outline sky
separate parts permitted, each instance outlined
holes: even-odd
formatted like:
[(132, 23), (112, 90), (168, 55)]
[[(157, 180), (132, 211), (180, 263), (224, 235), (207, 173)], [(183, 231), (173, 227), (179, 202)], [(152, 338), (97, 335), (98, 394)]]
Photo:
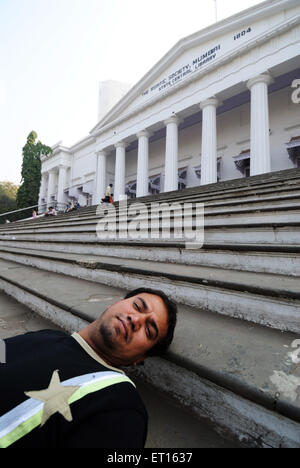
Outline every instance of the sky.
[[(0, 1), (0, 181), (8, 180), (19, 185), (21, 178), (22, 149), (30, 132), (35, 129), (41, 142), (50, 146), (62, 140), (65, 146), (70, 146), (87, 135), (97, 123), (99, 82), (110, 79), (135, 84), (181, 39), (210, 25), (215, 22), (215, 0), (4, 0)], [(258, 0), (217, 0), (217, 15), (220, 20), (262, 2)]]

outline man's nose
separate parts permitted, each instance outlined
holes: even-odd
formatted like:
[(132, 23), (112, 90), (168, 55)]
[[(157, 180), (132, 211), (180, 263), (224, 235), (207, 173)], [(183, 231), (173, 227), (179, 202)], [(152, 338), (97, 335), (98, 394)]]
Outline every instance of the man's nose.
[(140, 314), (128, 314), (127, 318), (130, 325), (133, 331), (138, 331), (142, 325), (142, 318)]

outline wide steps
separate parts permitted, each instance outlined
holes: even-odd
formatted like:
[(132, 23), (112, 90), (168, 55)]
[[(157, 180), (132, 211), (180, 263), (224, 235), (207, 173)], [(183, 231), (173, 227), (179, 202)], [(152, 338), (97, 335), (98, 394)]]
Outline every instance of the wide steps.
[[(178, 303), (179, 321), (174, 341), (167, 355), (161, 358), (153, 358), (132, 372), (188, 407), (196, 415), (207, 420), (222, 434), (228, 434), (248, 446), (300, 447), (300, 423), (299, 401), (300, 369), (297, 363), (297, 346), (300, 328), (300, 169), (274, 173), (151, 196), (113, 205), (117, 213), (116, 229), (109, 223), (101, 230), (104, 221), (114, 221), (114, 213), (101, 213), (101, 207), (92, 206), (55, 217), (14, 223), (0, 227), (0, 288), (70, 332), (93, 319), (114, 301), (124, 296), (125, 292), (140, 287), (148, 287), (163, 290)], [(134, 215), (127, 217), (135, 203), (144, 203), (148, 210), (157, 202), (166, 214), (171, 203), (177, 208), (171, 215), (169, 232), (165, 231), (161, 213), (151, 217), (159, 227), (153, 239), (149, 211), (139, 217), (140, 225), (128, 233), (128, 224), (136, 219)], [(204, 245), (188, 243), (180, 232), (183, 204), (190, 205), (186, 227), (195, 228), (197, 219), (192, 209), (198, 203), (204, 203)]]
[(168, 263), (128, 259), (119, 259), (115, 257), (104, 257), (62, 253), (40, 252), (34, 250), (16, 249), (1, 250), (1, 257), (10, 260), (39, 268), (109, 285), (117, 284), (121, 287), (133, 289), (143, 286), (162, 289), (179, 303), (189, 305), (232, 317), (239, 318), (266, 326), (296, 333), (300, 333), (300, 279), (282, 275), (264, 274), (208, 267), (189, 265), (173, 265)]
[[(254, 197), (254, 203), (259, 202), (259, 197), (272, 198), (268, 201), (274, 201), (281, 196), (282, 200), (291, 198), (299, 197), (300, 170), (287, 170), (253, 177), (246, 179), (237, 179), (209, 185), (189, 188), (182, 191), (169, 192), (140, 198), (139, 201), (148, 204), (155, 202), (168, 202), (172, 203), (177, 201), (182, 202), (201, 202), (210, 205), (221, 201), (230, 202), (230, 199), (235, 204), (240, 201), (240, 203), (246, 203)], [(84, 218), (95, 214), (97, 206), (95, 206), (81, 208), (70, 213), (57, 216), (57, 220), (63, 218), (69, 220), (73, 218)], [(39, 218), (33, 222), (37, 225), (48, 221), (48, 218)], [(32, 220), (21, 221), (13, 225), (30, 225)], [(135, 203), (135, 200), (128, 200), (128, 204)], [(5, 225), (0, 228), (5, 230)], [(118, 203), (114, 204), (118, 207)]]
[[(291, 204), (284, 203), (273, 205), (264, 205), (260, 207), (255, 206), (254, 208), (246, 207), (229, 208), (215, 207), (212, 209), (207, 205), (204, 206), (205, 225), (210, 226), (216, 225), (239, 224), (255, 224), (263, 222), (268, 223), (300, 222), (300, 197)], [(78, 229), (84, 226), (92, 230), (103, 217), (103, 216), (95, 214), (87, 217), (67, 219), (63, 216), (50, 220), (47, 217), (47, 222), (39, 223), (33, 222), (29, 225), (13, 225), (11, 228), (1, 229), (0, 234), (11, 233), (33, 233), (37, 231), (42, 232), (52, 232), (54, 227), (62, 229), (66, 227), (71, 230)], [(158, 220), (165, 215), (170, 215), (174, 225), (181, 223), (183, 214), (187, 216), (196, 216), (192, 208), (183, 208), (178, 204), (178, 208), (173, 211), (166, 207), (160, 212), (154, 209), (151, 213), (150, 209), (147, 215), (139, 215), (139, 220), (142, 226)], [(122, 224), (135, 219), (136, 213), (128, 212), (124, 210), (117, 213), (117, 219), (121, 230)], [(104, 213), (106, 221), (116, 219), (116, 214), (113, 212), (108, 214)]]
[[(248, 424), (241, 420), (238, 434), (230, 426), (230, 414), (225, 421), (217, 420), (221, 431), (232, 431), (230, 435), (242, 439), (247, 446), (300, 446), (300, 438), (297, 429), (300, 418), (299, 400), (291, 398), (289, 391), (278, 392), (283, 375), (291, 382), (300, 375), (288, 354), (293, 350), (292, 345), (296, 337), (293, 333), (283, 332), (223, 316), (212, 314), (202, 309), (179, 304), (178, 324), (173, 343), (164, 360), (170, 363), (170, 369), (182, 369), (181, 373), (191, 372), (200, 383), (207, 386), (207, 391), (217, 390), (223, 395), (230, 395), (227, 405), (235, 412), (234, 406), (253, 404), (253, 413), (248, 409)], [(0, 288), (39, 311), (41, 315), (61, 325), (61, 318), (63, 314), (75, 319), (70, 321), (70, 326), (82, 326), (83, 321), (90, 322), (99, 316), (109, 304), (125, 295), (125, 291), (119, 288), (100, 285), (94, 282), (88, 281), (38, 269), (8, 261), (0, 260)], [(256, 431), (264, 431), (263, 440), (258, 441), (251, 427), (253, 424), (252, 417), (258, 410), (266, 417), (265, 421), (256, 422)], [(185, 405), (194, 404), (194, 400), (202, 396), (189, 391), (185, 397)], [(219, 406), (209, 417), (218, 419)], [(278, 428), (275, 430), (275, 418)], [(152, 362), (156, 363), (156, 357)], [(173, 378), (171, 372), (169, 378)]]
[(122, 241), (92, 242), (80, 243), (65, 241), (60, 242), (56, 241), (49, 242), (45, 241), (21, 241), (9, 239), (0, 241), (0, 251), (6, 252), (13, 248), (35, 250), (43, 252), (52, 252), (103, 256), (124, 259), (149, 260), (155, 262), (166, 262), (172, 264), (195, 265), (261, 273), (268, 273), (300, 277), (300, 245), (254, 244), (206, 244), (200, 249), (194, 249), (190, 250), (185, 248), (185, 243), (176, 243), (170, 244), (155, 242), (130, 242)]
[[(230, 243), (239, 244), (292, 245), (300, 246), (300, 222), (265, 223), (262, 221), (261, 223), (251, 224), (243, 224), (211, 226), (205, 225), (204, 240), (205, 244), (226, 244)], [(77, 242), (100, 242), (112, 240), (124, 240), (124, 237), (130, 243), (138, 240), (142, 241), (149, 240), (149, 243), (154, 242), (151, 238), (151, 231), (144, 231), (135, 235), (131, 233), (128, 237), (125, 227), (120, 234), (114, 231), (97, 233), (94, 226), (86, 227), (85, 225), (81, 227), (65, 228), (58, 229), (54, 227), (45, 232), (38, 230), (34, 232), (12, 232), (0, 233), (0, 240), (41, 241)], [(183, 241), (186, 239), (175, 238), (172, 234), (173, 231), (171, 227), (170, 234), (164, 237), (161, 233), (157, 240), (158, 244), (164, 241), (166, 246)]]
[[(281, 205), (287, 205), (289, 203), (291, 207), (300, 202), (300, 192), (297, 186), (289, 186), (280, 189), (276, 187), (276, 195), (274, 195), (274, 188), (262, 189), (254, 193), (246, 191), (241, 194), (237, 193), (227, 194), (221, 193), (216, 196), (209, 195), (182, 197), (175, 203), (204, 203), (208, 213), (220, 210), (220, 208), (224, 208), (223, 212), (232, 210), (239, 211), (239, 209), (246, 211), (246, 208), (270, 209), (271, 206), (281, 208)], [(52, 223), (71, 222), (88, 220), (94, 218), (96, 214), (97, 206), (90, 206), (92, 207), (82, 208), (71, 213), (65, 214), (60, 214), (56, 217), (51, 218), (47, 217), (40, 217), (35, 220), (18, 221), (18, 223), (14, 223), (8, 227), (5, 225), (1, 226), (1, 230), (19, 229), (24, 226), (30, 228), (32, 225), (37, 226)], [(174, 203), (174, 196), (170, 196), (161, 203)], [(136, 200), (150, 207), (153, 201), (143, 202), (144, 198)], [(119, 206), (116, 202), (119, 214), (124, 210), (123, 205)], [(136, 202), (135, 198), (134, 200), (126, 200), (129, 206)]]

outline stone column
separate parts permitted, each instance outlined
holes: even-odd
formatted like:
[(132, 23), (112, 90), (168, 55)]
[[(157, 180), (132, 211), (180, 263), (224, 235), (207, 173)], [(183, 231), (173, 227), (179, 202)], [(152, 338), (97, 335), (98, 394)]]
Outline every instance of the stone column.
[(106, 176), (107, 178), (106, 169), (106, 163), (107, 153), (104, 151), (100, 151), (96, 153), (97, 160), (96, 169), (97, 167), (96, 174), (96, 186), (94, 195), (93, 200), (93, 204), (98, 204), (100, 203), (102, 198), (104, 198), (105, 194), (106, 186)]
[(49, 171), (48, 183), (47, 196), (47, 203), (48, 207), (53, 205), (52, 204), (51, 197), (54, 193), (55, 189), (56, 175), (56, 171), (57, 170), (53, 169)]
[[(65, 203), (65, 199), (64, 190), (66, 187), (66, 181), (67, 171), (68, 167), (63, 165), (59, 165), (58, 182), (57, 203), (61, 204)], [(58, 207), (60, 210), (64, 210), (65, 208), (63, 205)]]
[(120, 142), (115, 145), (116, 150), (115, 173), (115, 182), (113, 190), (114, 196), (114, 201), (119, 201), (125, 198), (125, 152), (126, 146), (125, 142)]
[(166, 142), (165, 165), (165, 175), (164, 192), (178, 190), (178, 127), (180, 120), (177, 116), (173, 116), (165, 121), (166, 129)]
[(148, 131), (144, 130), (137, 134), (138, 142), (138, 152), (137, 175), (137, 189), (136, 196), (140, 197), (148, 195), (148, 178), (149, 156), (149, 137), (150, 135)]
[(216, 116), (216, 109), (219, 103), (216, 98), (210, 98), (200, 103), (200, 107), (202, 111), (202, 145), (201, 168), (201, 185), (211, 184), (217, 182), (217, 139)]
[(247, 86), (251, 92), (251, 149), (250, 172), (250, 176), (254, 175), (266, 173), (271, 171), (270, 141), (269, 136), (269, 120), (268, 97), (268, 86), (272, 81), (271, 76), (267, 73), (266, 73), (249, 80)]
[(43, 172), (41, 178), (41, 182), (39, 196), (39, 204), (38, 211), (40, 212), (44, 210), (46, 206), (42, 206), (43, 202), (42, 201), (43, 197), (45, 199), (47, 196), (47, 172)]

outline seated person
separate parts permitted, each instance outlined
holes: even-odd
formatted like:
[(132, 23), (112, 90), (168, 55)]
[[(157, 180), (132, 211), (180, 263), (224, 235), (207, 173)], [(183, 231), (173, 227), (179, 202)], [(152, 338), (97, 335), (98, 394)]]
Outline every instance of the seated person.
[(73, 210), (78, 210), (76, 209), (80, 208), (80, 205), (78, 201), (75, 201), (74, 205), (73, 206)]
[(48, 213), (47, 211), (45, 214), (45, 216), (57, 216), (57, 213), (55, 209), (53, 208), (55, 207), (49, 207)]
[(73, 202), (69, 202), (67, 207), (65, 211), (65, 213), (67, 213), (73, 210), (74, 208)]

